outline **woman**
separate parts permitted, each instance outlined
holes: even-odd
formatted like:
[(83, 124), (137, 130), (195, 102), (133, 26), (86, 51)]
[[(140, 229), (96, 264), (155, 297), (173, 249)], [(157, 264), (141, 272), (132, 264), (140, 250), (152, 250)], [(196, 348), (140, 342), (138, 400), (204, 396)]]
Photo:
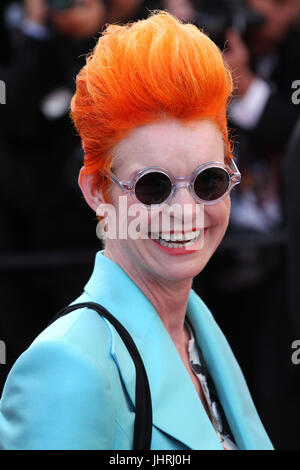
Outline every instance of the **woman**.
[[(205, 266), (221, 241), (227, 227), (230, 210), (230, 191), (239, 180), (239, 173), (232, 160), (226, 122), (226, 108), (232, 89), (231, 77), (216, 46), (194, 26), (181, 24), (168, 13), (158, 12), (145, 20), (125, 26), (108, 26), (77, 78), (77, 89), (72, 101), (72, 116), (82, 139), (86, 159), (78, 180), (85, 199), (102, 221), (100, 226), (108, 233), (104, 251), (97, 253), (94, 271), (82, 294), (74, 303), (92, 301), (103, 306), (120, 321), (134, 340), (144, 363), (149, 382), (153, 411), (151, 449), (272, 449), (272, 445), (259, 419), (240, 369), (225, 339), (207, 308), (191, 288), (193, 279)], [(136, 399), (135, 386), (136, 372), (130, 355), (114, 326), (92, 309), (80, 308), (57, 320), (41, 333), (15, 364), (8, 378), (1, 401), (0, 442), (3, 449), (132, 449)], [(103, 207), (113, 209), (116, 216), (103, 220)]]

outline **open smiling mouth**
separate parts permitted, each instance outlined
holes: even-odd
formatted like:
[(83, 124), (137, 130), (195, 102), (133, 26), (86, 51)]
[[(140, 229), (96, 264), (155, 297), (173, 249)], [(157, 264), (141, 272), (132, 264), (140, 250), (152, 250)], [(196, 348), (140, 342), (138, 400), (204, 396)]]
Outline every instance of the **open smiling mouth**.
[(170, 248), (179, 248), (188, 247), (193, 245), (199, 241), (204, 231), (204, 229), (201, 230), (193, 231), (182, 234), (183, 233), (172, 233), (164, 234), (160, 233), (158, 234), (152, 233), (151, 238), (155, 239), (159, 244), (165, 247)]

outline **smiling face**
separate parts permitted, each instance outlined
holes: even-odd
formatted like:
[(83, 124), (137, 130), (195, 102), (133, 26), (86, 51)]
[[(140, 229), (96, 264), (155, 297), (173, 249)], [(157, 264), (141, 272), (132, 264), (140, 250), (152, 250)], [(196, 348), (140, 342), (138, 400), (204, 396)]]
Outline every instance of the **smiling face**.
[[(113, 170), (115, 175), (122, 181), (129, 181), (136, 172), (150, 166), (159, 166), (165, 168), (175, 176), (180, 177), (190, 175), (199, 165), (211, 162), (217, 162), (224, 163), (224, 146), (222, 135), (211, 121), (205, 120), (193, 122), (187, 125), (175, 120), (166, 120), (155, 123), (144, 125), (133, 130), (128, 136), (118, 143), (114, 150)], [(189, 222), (193, 229), (205, 229), (201, 234), (201, 238), (197, 245), (197, 249), (193, 250), (193, 245), (187, 250), (178, 250), (161, 245), (157, 241), (150, 238), (130, 239), (106, 239), (105, 254), (116, 261), (129, 273), (134, 272), (140, 276), (175, 281), (193, 278), (197, 274), (202, 271), (224, 236), (228, 223), (230, 211), (230, 200), (229, 196), (214, 205), (202, 206), (204, 213), (204, 218), (201, 222), (202, 226), (196, 225), (196, 216), (197, 204), (187, 187), (178, 188), (170, 204), (176, 204), (182, 207), (189, 205)], [(136, 201), (131, 194), (124, 194), (117, 184), (112, 183), (110, 189), (110, 201), (116, 209), (118, 220), (120, 215), (119, 196), (126, 197), (128, 214)], [(97, 197), (91, 202), (91, 198), (86, 198), (95, 211), (97, 207)], [(176, 215), (171, 215), (171, 230), (176, 221)], [(150, 211), (144, 209), (144, 215), (149, 221)], [(127, 217), (130, 225), (131, 218)]]

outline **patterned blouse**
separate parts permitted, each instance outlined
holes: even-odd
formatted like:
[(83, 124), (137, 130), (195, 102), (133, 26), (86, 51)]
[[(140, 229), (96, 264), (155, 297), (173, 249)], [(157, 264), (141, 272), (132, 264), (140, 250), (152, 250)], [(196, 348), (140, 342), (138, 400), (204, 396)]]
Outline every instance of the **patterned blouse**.
[(195, 340), (194, 334), (191, 327), (186, 320), (185, 324), (189, 333), (190, 338), (188, 347), (190, 363), (192, 370), (198, 379), (202, 388), (208, 407), (211, 421), (214, 428), (222, 445), (225, 450), (238, 450), (237, 446), (235, 442), (222, 407), (219, 401), (215, 387), (206, 367), (203, 356), (200, 349)]

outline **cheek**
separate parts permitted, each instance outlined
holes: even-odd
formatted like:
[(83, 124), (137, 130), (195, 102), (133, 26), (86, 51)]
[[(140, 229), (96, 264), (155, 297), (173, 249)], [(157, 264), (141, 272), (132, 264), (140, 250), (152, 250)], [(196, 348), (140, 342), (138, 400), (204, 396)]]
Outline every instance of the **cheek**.
[(135, 242), (141, 239), (145, 239), (148, 235), (151, 226), (150, 219), (150, 212), (131, 199), (130, 196), (124, 194), (113, 199), (114, 203), (114, 207), (116, 207), (116, 216), (117, 234), (122, 234), (121, 238), (127, 242)]
[(228, 195), (224, 200), (215, 205), (210, 206), (206, 206), (205, 211), (205, 225), (212, 228), (221, 230), (226, 229), (228, 224), (229, 220), (231, 205), (230, 197)]

